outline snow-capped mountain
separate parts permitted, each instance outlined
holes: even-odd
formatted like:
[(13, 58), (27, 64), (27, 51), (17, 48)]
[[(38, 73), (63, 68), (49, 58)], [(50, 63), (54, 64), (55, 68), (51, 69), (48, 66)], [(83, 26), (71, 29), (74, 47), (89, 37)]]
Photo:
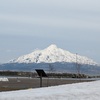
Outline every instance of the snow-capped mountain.
[(97, 63), (93, 61), (93, 60), (83, 56), (81, 56), (77, 54), (70, 53), (70, 52), (57, 47), (56, 45), (50, 45), (50, 46), (43, 50), (36, 50), (29, 54), (25, 55), (22, 56), (18, 58), (11, 61), (9, 62), (12, 63), (49, 63), (62, 62), (77, 63), (75, 62), (82, 64), (88, 64), (93, 65), (97, 64)]
[(35, 50), (31, 53), (26, 55), (24, 55), (7, 63), (0, 65), (0, 70), (6, 71), (4, 70), (17, 71), (30, 71), (35, 72), (35, 69), (42, 69), (46, 71), (47, 72), (51, 71), (52, 68), (53, 70), (53, 72), (58, 73), (58, 72), (62, 73), (66, 72), (64, 73), (77, 73), (79, 71), (84, 74), (91, 75), (100, 75), (100, 66), (95, 62), (93, 60), (83, 56), (81, 56), (77, 54), (70, 53), (70, 52), (57, 47), (56, 45), (50, 45), (50, 46), (42, 50)]

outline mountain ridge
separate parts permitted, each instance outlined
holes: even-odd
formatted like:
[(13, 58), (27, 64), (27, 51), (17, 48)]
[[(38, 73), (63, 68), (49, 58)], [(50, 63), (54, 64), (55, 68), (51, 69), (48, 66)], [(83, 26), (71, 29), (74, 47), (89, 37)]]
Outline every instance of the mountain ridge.
[(76, 63), (83, 64), (95, 65), (98, 64), (91, 59), (87, 57), (78, 55), (79, 54), (74, 54), (66, 50), (64, 50), (60, 48), (59, 48), (54, 44), (53, 44), (48, 47), (42, 50), (35, 50), (31, 53), (21, 56), (16, 59), (10, 61), (10, 63), (43, 63), (41, 62), (45, 63), (49, 63), (60, 62), (67, 62), (71, 63), (70, 62), (74, 63), (78, 62)]

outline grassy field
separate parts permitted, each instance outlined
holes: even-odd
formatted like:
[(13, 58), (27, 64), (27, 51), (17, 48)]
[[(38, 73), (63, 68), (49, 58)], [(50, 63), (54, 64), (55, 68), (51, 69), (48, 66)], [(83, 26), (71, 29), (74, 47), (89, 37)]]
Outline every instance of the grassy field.
[[(38, 78), (8, 78), (9, 81), (3, 82), (0, 81), (0, 91), (6, 91), (17, 90), (26, 89), (35, 88), (39, 88), (40, 86), (40, 79)], [(45, 87), (59, 85), (66, 84), (70, 84), (80, 82), (92, 81), (93, 80), (89, 80), (85, 79), (87, 80), (83, 79), (85, 80), (81, 79), (83, 80), (77, 79), (73, 79), (59, 78), (48, 78), (50, 79), (46, 78), (43, 78), (42, 81), (42, 86)]]

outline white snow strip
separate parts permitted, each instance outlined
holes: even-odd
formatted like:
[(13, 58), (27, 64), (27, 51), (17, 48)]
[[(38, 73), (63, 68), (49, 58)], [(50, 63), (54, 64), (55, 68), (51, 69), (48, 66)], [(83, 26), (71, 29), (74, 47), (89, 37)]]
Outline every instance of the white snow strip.
[(5, 82), (10, 80), (7, 79), (9, 78), (0, 78), (0, 81), (4, 81), (2, 82), (6, 81)]

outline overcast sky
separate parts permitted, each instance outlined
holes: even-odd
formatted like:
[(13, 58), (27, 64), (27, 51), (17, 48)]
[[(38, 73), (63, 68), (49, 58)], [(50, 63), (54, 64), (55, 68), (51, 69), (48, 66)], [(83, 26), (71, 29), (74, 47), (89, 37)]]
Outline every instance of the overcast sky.
[(99, 63), (100, 63), (100, 0), (0, 0), (0, 63), (8, 62), (10, 60), (31, 52), (36, 48), (43, 49), (50, 45), (51, 44), (55, 44), (59, 47), (63, 49), (67, 50), (73, 53), (77, 53), (81, 55), (86, 56), (93, 59), (95, 61)]

